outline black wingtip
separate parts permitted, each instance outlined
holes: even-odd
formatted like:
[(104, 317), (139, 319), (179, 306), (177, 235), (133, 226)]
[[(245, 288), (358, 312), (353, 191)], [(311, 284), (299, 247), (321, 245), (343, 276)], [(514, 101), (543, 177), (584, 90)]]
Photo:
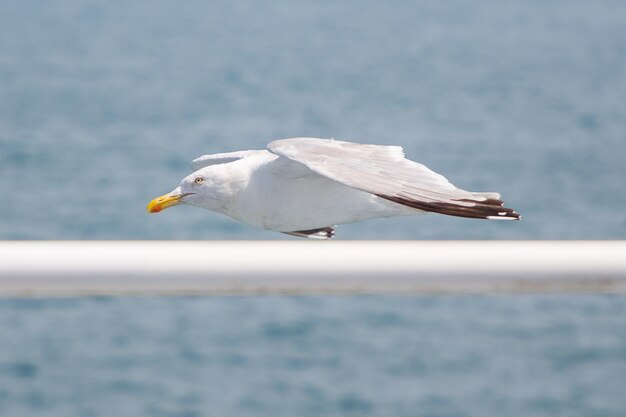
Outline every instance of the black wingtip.
[(468, 199), (458, 200), (461, 203), (471, 203), (471, 205), (440, 202), (427, 202), (406, 198), (399, 196), (389, 196), (377, 194), (377, 196), (393, 202), (414, 208), (424, 211), (433, 212), (452, 216), (470, 218), (496, 220), (521, 220), (521, 215), (514, 210), (510, 208), (503, 207), (503, 200), (493, 198), (481, 201)]

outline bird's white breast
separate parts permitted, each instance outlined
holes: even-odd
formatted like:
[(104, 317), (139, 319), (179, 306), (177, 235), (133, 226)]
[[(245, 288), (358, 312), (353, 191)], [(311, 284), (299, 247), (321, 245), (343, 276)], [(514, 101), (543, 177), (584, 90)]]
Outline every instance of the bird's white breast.
[(239, 185), (237, 190), (233, 193), (231, 202), (224, 213), (242, 222), (261, 228), (282, 231), (304, 230), (364, 220), (373, 218), (415, 214), (420, 212), (385, 200), (368, 193), (357, 190), (317, 174), (300, 164), (277, 156), (268, 152), (260, 152), (256, 155), (230, 165), (231, 176)]

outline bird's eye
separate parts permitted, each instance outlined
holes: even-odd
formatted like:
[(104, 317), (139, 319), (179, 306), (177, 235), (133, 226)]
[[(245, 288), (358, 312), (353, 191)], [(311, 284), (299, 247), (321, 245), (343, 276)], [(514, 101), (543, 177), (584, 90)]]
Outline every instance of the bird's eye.
[(197, 185), (201, 185), (200, 184), (204, 183), (204, 178), (202, 177), (197, 177), (194, 179), (194, 183)]

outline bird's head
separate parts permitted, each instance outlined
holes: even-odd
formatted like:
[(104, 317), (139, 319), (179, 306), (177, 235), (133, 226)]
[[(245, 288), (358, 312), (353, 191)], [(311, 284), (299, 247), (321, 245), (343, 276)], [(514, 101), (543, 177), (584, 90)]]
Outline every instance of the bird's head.
[(215, 196), (214, 178), (210, 174), (207, 169), (201, 169), (184, 178), (174, 190), (168, 193), (156, 198), (149, 203), (146, 208), (147, 212), (152, 213), (157, 213), (167, 208), (181, 204), (188, 204), (213, 209), (216, 203)]

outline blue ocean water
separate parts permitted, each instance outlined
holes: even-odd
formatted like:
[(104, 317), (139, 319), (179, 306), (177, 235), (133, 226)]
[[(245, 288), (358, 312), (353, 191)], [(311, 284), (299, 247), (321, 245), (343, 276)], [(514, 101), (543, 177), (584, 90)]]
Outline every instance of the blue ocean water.
[[(525, 217), (520, 223), (483, 222), (439, 216), (380, 220), (339, 227), (339, 239), (626, 239), (626, 3), (622, 1), (387, 1), (240, 1), (2, 0), (0, 12), (0, 239), (292, 239), (280, 234), (252, 229), (220, 216), (187, 206), (150, 217), (143, 212), (147, 201), (173, 188), (189, 171), (189, 161), (202, 154), (263, 147), (272, 138), (315, 136), (403, 146), (408, 156), (445, 175), (458, 186), (475, 191), (497, 191)], [(85, 298), (0, 300), (0, 417), (269, 416), (622, 416), (626, 407), (626, 308), (623, 297), (594, 296), (376, 297)]]
[(334, 297), (256, 297), (0, 299), (0, 414), (4, 417), (97, 417), (102, 416), (149, 417), (250, 416), (524, 416), (623, 416), (626, 405), (624, 390), (626, 382), (626, 305), (622, 296), (343, 296)]
[(146, 202), (174, 187), (189, 171), (189, 161), (202, 154), (263, 147), (271, 139), (306, 135), (404, 146), (407, 155), (442, 173), (460, 187), (481, 191), (501, 191), (507, 203), (525, 216), (522, 222), (501, 224), (437, 216), (374, 221), (339, 228), (338, 238), (453, 239), (626, 238), (626, 111), (626, 3), (622, 1), (512, 1), (380, 2), (374, 1), (310, 2), (208, 1), (34, 0), (7, 0), (0, 4), (0, 239), (291, 239), (278, 234), (251, 229), (220, 216), (189, 207), (173, 209), (154, 217), (144, 214)]

